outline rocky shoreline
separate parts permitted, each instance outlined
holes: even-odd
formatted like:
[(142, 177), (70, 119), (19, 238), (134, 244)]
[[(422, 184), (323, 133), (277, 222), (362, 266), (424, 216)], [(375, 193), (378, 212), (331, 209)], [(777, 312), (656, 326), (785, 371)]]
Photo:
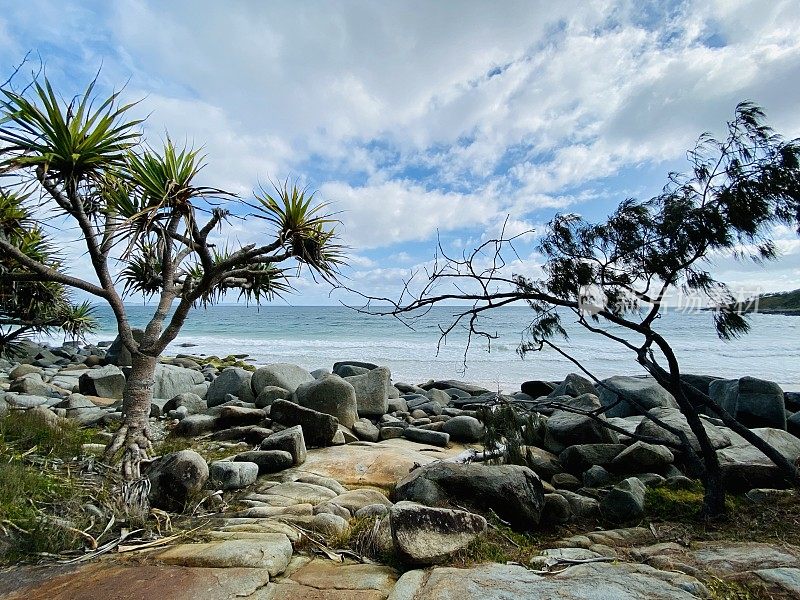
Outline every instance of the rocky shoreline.
[[(648, 489), (691, 490), (683, 455), (669, 447), (677, 439), (621, 399), (631, 395), (650, 412), (694, 439), (672, 396), (646, 377), (609, 377), (601, 388), (575, 373), (558, 382), (528, 380), (516, 394), (504, 395), (460, 381), (394, 382), (388, 367), (348, 360), (311, 372), (287, 363), (254, 368), (235, 356), (223, 360), (183, 356), (163, 359), (156, 372), (151, 417), (154, 430), (168, 433), (167, 440), (184, 439), (186, 448), (165, 454), (146, 466), (151, 507), (178, 514), (199, 497), (209, 509), (202, 542), (180, 543), (148, 553), (151, 567), (175, 574), (194, 569), (198, 586), (212, 570), (226, 572), (214, 597), (284, 598), (305, 597), (345, 598), (546, 597), (582, 598), (592, 590), (598, 598), (707, 598), (706, 576), (743, 566), (734, 557), (760, 553), (751, 546), (725, 546), (704, 552), (667, 542), (653, 529), (635, 527), (644, 517)], [(130, 360), (118, 345), (49, 348), (28, 343), (14, 362), (0, 360), (0, 415), (23, 411), (39, 414), (55, 428), (63, 419), (109, 432), (122, 419), (121, 399)], [(782, 391), (776, 384), (747, 376), (734, 380), (688, 375), (691, 384), (705, 391), (791, 461), (800, 459), (800, 394)], [(720, 459), (726, 488), (760, 503), (795, 497), (767, 457), (716, 420), (706, 416), (704, 423)], [(475, 545), (497, 522), (523, 533), (591, 521), (613, 529), (563, 538), (524, 565), (487, 564), (461, 569), (445, 566), (457, 554)], [(472, 460), (481, 454), (488, 424), (481, 407), (506, 401), (536, 406), (536, 428), (530, 426), (522, 464), (486, 464)], [(754, 578), (778, 590), (800, 591), (800, 549), (788, 547), (779, 556), (765, 550), (745, 568)], [(332, 552), (313, 544), (347, 537), (356, 525), (367, 531), (369, 556), (336, 553), (334, 562), (312, 556)], [(55, 580), (21, 588), (8, 597), (87, 597), (73, 583), (62, 589)], [(594, 411), (607, 407), (603, 423), (566, 407)], [(708, 552), (724, 557), (729, 567), (708, 567)], [(102, 445), (86, 444), (86, 454), (101, 452)], [(664, 444), (635, 441), (631, 435), (645, 436)], [(208, 461), (195, 445), (214, 449)], [(119, 578), (130, 565), (114, 565)], [(103, 580), (110, 572), (100, 571), (91, 576)]]

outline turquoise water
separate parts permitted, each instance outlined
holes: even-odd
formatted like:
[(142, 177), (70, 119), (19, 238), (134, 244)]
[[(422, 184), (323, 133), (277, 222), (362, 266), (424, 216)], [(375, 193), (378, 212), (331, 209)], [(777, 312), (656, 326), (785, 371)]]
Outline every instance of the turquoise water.
[[(436, 351), (440, 336), (439, 327), (449, 323), (457, 307), (437, 307), (409, 328), (394, 318), (363, 315), (341, 306), (306, 307), (221, 305), (193, 311), (177, 339), (168, 347), (167, 354), (187, 353), (224, 355), (246, 353), (258, 364), (289, 361), (311, 370), (322, 367), (330, 369), (335, 360), (363, 360), (390, 367), (395, 380), (415, 383), (434, 378), (460, 378), (507, 391), (518, 389), (521, 382), (530, 379), (558, 379), (577, 368), (552, 350), (534, 353), (523, 360), (515, 352), (532, 312), (525, 307), (506, 307), (495, 311), (482, 325), (497, 336), (489, 351), (485, 342), (476, 339), (464, 365), (465, 332), (453, 332)], [(685, 372), (704, 373), (725, 377), (755, 376), (776, 381), (787, 389), (800, 389), (800, 317), (754, 314), (751, 333), (738, 340), (723, 343), (714, 334), (710, 313), (667, 313), (659, 322), (660, 331), (672, 343)], [(573, 326), (564, 348), (600, 377), (641, 372), (629, 351), (619, 345)], [(101, 305), (96, 309), (101, 328), (88, 341), (111, 340), (115, 335), (115, 325), (110, 309)], [(154, 307), (129, 305), (129, 319), (136, 327), (145, 325)], [(183, 343), (197, 344), (188, 348), (178, 346)]]

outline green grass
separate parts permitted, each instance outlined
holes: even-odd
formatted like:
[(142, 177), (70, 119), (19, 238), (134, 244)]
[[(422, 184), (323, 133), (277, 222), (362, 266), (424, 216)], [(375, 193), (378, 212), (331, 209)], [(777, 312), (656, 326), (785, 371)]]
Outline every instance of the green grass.
[(53, 427), (41, 413), (26, 411), (12, 411), (0, 420), (0, 443), (9, 445), (19, 452), (24, 452), (34, 449), (37, 455), (58, 458), (67, 460), (75, 457), (80, 454), (82, 444), (91, 442), (96, 434), (95, 430), (82, 428), (72, 421), (60, 420), (58, 426)]
[(704, 582), (709, 591), (711, 600), (778, 600), (775, 596), (769, 593), (763, 584), (757, 583), (753, 581), (739, 581), (732, 579), (721, 579), (716, 577), (712, 577)]
[[(688, 522), (701, 519), (700, 513), (703, 506), (704, 492), (699, 482), (687, 489), (674, 489), (666, 487), (656, 487), (647, 489), (645, 497), (645, 510), (648, 517), (655, 520)], [(726, 499), (726, 506), (729, 513), (733, 513), (740, 502), (739, 497), (728, 495)]]

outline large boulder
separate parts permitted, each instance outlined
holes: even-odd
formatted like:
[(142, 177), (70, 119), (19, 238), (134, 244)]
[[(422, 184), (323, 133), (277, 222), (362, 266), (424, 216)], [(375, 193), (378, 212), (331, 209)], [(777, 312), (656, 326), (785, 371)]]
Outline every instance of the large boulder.
[(336, 375), (327, 375), (299, 386), (295, 392), (295, 398), (299, 405), (336, 417), (343, 426), (350, 428), (358, 418), (356, 394), (354, 387), (348, 382)]
[(555, 387), (555, 388), (549, 395), (550, 398), (555, 398), (561, 396), (567, 396), (578, 397), (585, 394), (596, 394), (597, 392), (593, 383), (580, 375), (572, 373), (567, 375), (565, 379)]
[(440, 505), (448, 501), (460, 504), (470, 504), (480, 509), (493, 510), (503, 519), (520, 529), (530, 530), (538, 525), (544, 501), (542, 484), (538, 476), (529, 468), (516, 465), (490, 465), (438, 462), (414, 470), (397, 484), (393, 496), (396, 501), (407, 500), (430, 505)]
[(352, 385), (355, 391), (357, 404), (357, 411), (359, 416), (380, 416), (388, 412), (388, 397), (391, 384), (391, 373), (387, 367), (379, 367), (362, 374), (345, 378), (345, 380)]
[(449, 434), (451, 440), (470, 443), (482, 441), (485, 431), (484, 425), (476, 418), (468, 415), (458, 415), (445, 422), (442, 428), (442, 431)]
[(266, 386), (273, 386), (282, 388), (291, 392), (295, 392), (298, 387), (309, 382), (314, 381), (314, 377), (307, 371), (301, 367), (297, 365), (286, 363), (276, 363), (267, 365), (256, 370), (251, 381), (252, 391), (256, 398)]
[(175, 512), (181, 512), (188, 501), (201, 490), (209, 476), (209, 468), (203, 457), (193, 450), (183, 450), (175, 453), (168, 454), (155, 461), (148, 466), (144, 474), (149, 479), (151, 486), (149, 497), (150, 503), (153, 507)]
[(260, 445), (260, 450), (281, 450), (289, 453), (293, 459), (294, 465), (299, 465), (306, 461), (307, 452), (302, 427), (298, 425), (279, 432), (274, 433), (262, 441)]
[[(106, 351), (105, 360), (107, 364), (115, 365), (120, 367), (132, 365), (132, 357), (130, 352), (123, 344), (119, 335), (116, 338)], [(144, 330), (137, 328), (133, 328), (132, 331), (134, 342), (141, 343), (144, 337)]]
[[(568, 410), (556, 409), (548, 419), (545, 429), (544, 447), (553, 453), (559, 453), (568, 447), (578, 444), (605, 443), (617, 444), (619, 440), (616, 433), (604, 426), (605, 416), (600, 415), (595, 418)], [(554, 397), (552, 401), (562, 401), (572, 409), (585, 412), (596, 411), (601, 408), (601, 402), (595, 394), (583, 394), (577, 397), (566, 396)]]
[[(726, 488), (732, 491), (744, 491), (756, 488), (782, 488), (788, 485), (777, 466), (760, 451), (738, 435), (732, 434), (733, 442), (730, 446), (717, 451), (724, 482)], [(771, 445), (788, 460), (794, 464), (800, 458), (800, 439), (783, 430), (771, 428), (758, 428), (751, 431)]]
[(83, 373), (79, 379), (79, 392), (85, 395), (119, 399), (123, 397), (126, 381), (124, 374), (117, 366), (111, 365), (89, 370)]
[[(669, 408), (653, 408), (648, 413), (676, 429), (683, 431), (687, 436), (693, 449), (699, 452), (700, 446), (697, 437), (693, 434), (685, 416), (679, 409)], [(674, 444), (680, 444), (678, 436), (664, 429), (646, 417), (636, 428), (635, 433), (643, 437), (650, 437)], [(714, 448), (719, 449), (730, 445), (730, 439), (722, 430), (706, 420), (702, 420), (703, 426)]]
[(666, 446), (637, 441), (617, 455), (611, 463), (612, 469), (616, 472), (629, 474), (659, 472), (667, 468), (674, 460), (674, 455)]
[(437, 389), (446, 390), (451, 388), (463, 391), (472, 396), (479, 396), (492, 393), (491, 391), (483, 387), (477, 385), (471, 384), (456, 380), (439, 380), (435, 381), (431, 381), (419, 387), (425, 390)]
[(447, 559), (455, 552), (464, 548), (487, 529), (487, 522), (483, 517), (461, 510), (428, 507), (417, 503), (402, 501), (389, 508), (389, 518), (394, 549), (402, 559), (411, 564), (428, 565), (439, 563)]
[(197, 394), (190, 392), (180, 393), (170, 398), (164, 405), (163, 410), (165, 413), (182, 407), (186, 407), (186, 413), (190, 415), (204, 412), (207, 408), (206, 401)]
[(251, 462), (216, 461), (211, 463), (210, 468), (210, 477), (215, 487), (223, 490), (238, 489), (246, 487), (254, 483), (257, 479), (259, 472), (259, 466)]
[(339, 422), (336, 417), (284, 400), (278, 399), (271, 404), (270, 417), (274, 422), (287, 426), (299, 425), (302, 429), (305, 440), (309, 446), (322, 447), (330, 445), (338, 429)]
[(615, 486), (605, 495), (600, 503), (600, 510), (603, 517), (614, 524), (620, 524), (640, 519), (644, 514), (644, 507), (646, 487), (637, 477), (631, 477), (624, 480)]
[(584, 444), (574, 445), (567, 448), (559, 455), (559, 459), (565, 470), (570, 473), (577, 475), (594, 466), (605, 466), (610, 465), (619, 454), (624, 451), (626, 447), (621, 444), (611, 444), (607, 443), (599, 444)]
[(737, 380), (717, 380), (710, 383), (709, 388), (709, 396), (718, 403), (741, 423), (749, 428), (764, 427), (786, 429), (786, 417), (784, 405), (784, 393), (780, 386), (776, 383), (751, 377), (743, 377)]
[(188, 393), (196, 393), (197, 385), (204, 383), (204, 376), (200, 371), (167, 364), (157, 364), (154, 376), (153, 398), (172, 399), (179, 394)]
[[(597, 386), (601, 403), (608, 408), (605, 413), (607, 417), (625, 417), (642, 414), (651, 408), (662, 407), (678, 408), (677, 403), (672, 395), (662, 387), (651, 377), (615, 376), (602, 381), (602, 385)], [(626, 400), (632, 399), (645, 409), (641, 410)]]
[(206, 399), (208, 407), (213, 407), (224, 403), (228, 394), (236, 396), (241, 400), (247, 402), (251, 402), (255, 399), (252, 393), (250, 383), (253, 373), (241, 368), (234, 367), (230, 367), (223, 370), (215, 380), (210, 385), (206, 395)]

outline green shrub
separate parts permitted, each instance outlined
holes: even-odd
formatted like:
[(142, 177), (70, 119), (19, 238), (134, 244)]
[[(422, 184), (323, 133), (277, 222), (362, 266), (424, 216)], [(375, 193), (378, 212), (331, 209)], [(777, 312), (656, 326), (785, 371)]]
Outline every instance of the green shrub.
[(13, 447), (17, 452), (25, 452), (36, 447), (36, 454), (43, 456), (50, 456), (63, 459), (72, 459), (80, 454), (82, 444), (90, 442), (95, 434), (94, 430), (83, 428), (70, 420), (61, 420), (57, 426), (53, 426), (41, 413), (30, 411), (12, 411), (0, 419), (0, 442)]

